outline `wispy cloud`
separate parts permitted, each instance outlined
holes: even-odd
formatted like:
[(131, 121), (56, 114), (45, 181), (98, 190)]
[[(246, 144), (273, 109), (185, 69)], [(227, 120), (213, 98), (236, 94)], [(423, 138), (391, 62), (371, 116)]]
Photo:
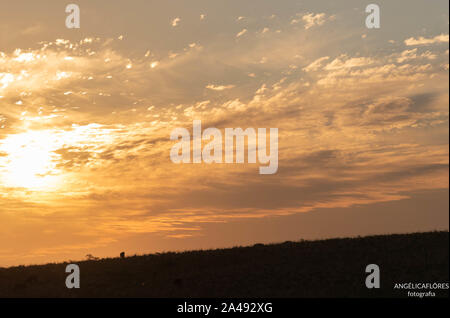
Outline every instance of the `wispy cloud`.
[[(304, 28), (307, 30), (315, 26), (320, 26), (324, 24), (326, 22), (327, 18), (325, 13), (315, 13), (317, 14), (311, 13), (309, 13), (302, 16), (302, 20), (304, 23)], [(335, 17), (331, 17), (328, 19), (332, 19)]]
[(236, 34), (237, 39), (238, 38), (242, 36), (247, 33), (247, 29), (244, 29), (242, 30)]
[(206, 88), (211, 90), (218, 91), (222, 91), (228, 89), (230, 89), (234, 87), (234, 85), (216, 85), (210, 84), (206, 86)]
[(173, 27), (174, 27), (178, 26), (181, 20), (181, 18), (177, 17), (175, 18), (171, 21), (172, 28)]
[(447, 34), (441, 34), (431, 38), (426, 38), (421, 36), (417, 38), (411, 37), (405, 40), (404, 43), (408, 46), (414, 46), (427, 45), (441, 43), (448, 43), (449, 41), (449, 35)]

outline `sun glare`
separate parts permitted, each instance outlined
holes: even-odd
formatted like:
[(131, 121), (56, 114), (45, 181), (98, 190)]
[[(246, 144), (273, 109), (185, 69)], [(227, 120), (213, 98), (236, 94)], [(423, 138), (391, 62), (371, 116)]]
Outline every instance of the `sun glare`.
[(56, 142), (55, 138), (49, 131), (33, 131), (25, 133), (10, 135), (0, 143), (0, 174), (0, 179), (2, 184), (7, 187), (14, 187), (45, 191), (57, 186), (59, 178), (55, 160), (56, 155), (53, 151), (55, 150)]

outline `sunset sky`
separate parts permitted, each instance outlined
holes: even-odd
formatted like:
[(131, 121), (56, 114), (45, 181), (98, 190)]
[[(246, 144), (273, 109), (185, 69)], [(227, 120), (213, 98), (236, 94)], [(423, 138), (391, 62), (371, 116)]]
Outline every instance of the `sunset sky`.
[[(44, 1), (0, 0), (0, 266), (84, 259), (86, 254), (102, 257), (176, 250), (224, 247), (291, 240), (449, 229), (449, 178), (449, 18), (447, 1), (376, 1), (381, 9), (381, 29), (367, 29), (365, 7), (372, 1), (222, 0), (164, 1)], [(276, 175), (259, 175), (257, 164), (174, 164), (170, 159), (170, 132), (179, 126), (192, 130), (192, 121), (199, 119), (204, 128), (278, 128), (279, 166)], [(77, 3), (81, 10), (81, 29), (65, 28), (65, 6), (70, 3)]]

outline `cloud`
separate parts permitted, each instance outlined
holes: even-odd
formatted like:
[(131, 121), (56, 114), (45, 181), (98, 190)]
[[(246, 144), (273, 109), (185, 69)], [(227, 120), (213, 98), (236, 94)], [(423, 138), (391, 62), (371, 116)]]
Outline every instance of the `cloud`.
[(348, 58), (345, 54), (338, 57), (324, 67), (325, 70), (335, 70), (352, 68), (356, 67), (360, 67), (369, 65), (373, 63), (373, 61), (371, 58), (363, 57), (358, 57)]
[(325, 56), (325, 57), (318, 58), (318, 59), (314, 61), (306, 67), (302, 69), (305, 71), (308, 72), (313, 71), (317, 71), (322, 66), (323, 62), (329, 59), (330, 58), (329, 56)]
[(304, 23), (304, 27), (306, 30), (309, 29), (314, 26), (319, 26), (324, 24), (326, 20), (326, 14), (324, 13), (319, 13), (315, 14), (313, 13), (309, 13), (302, 16), (302, 19)]
[(418, 54), (417, 48), (413, 48), (415, 49), (407, 50), (403, 51), (397, 58), (397, 62), (399, 63), (403, 63), (407, 61), (415, 60), (416, 59), (423, 58), (431, 60), (437, 59), (437, 55), (429, 51), (424, 52), (420, 54)]
[(235, 86), (233, 85), (216, 85), (210, 84), (205, 87), (208, 89), (217, 91), (221, 91), (233, 88)]
[(417, 38), (411, 37), (405, 40), (404, 43), (408, 46), (414, 46), (427, 45), (441, 43), (448, 43), (449, 41), (449, 35), (447, 34), (441, 34), (431, 38), (419, 37)]
[(242, 30), (236, 34), (237, 39), (238, 38), (245, 34), (246, 32), (247, 34), (247, 29), (244, 29)]
[(174, 27), (178, 26), (178, 25), (181, 20), (181, 18), (177, 17), (178, 18), (174, 18), (171, 22), (172, 27)]

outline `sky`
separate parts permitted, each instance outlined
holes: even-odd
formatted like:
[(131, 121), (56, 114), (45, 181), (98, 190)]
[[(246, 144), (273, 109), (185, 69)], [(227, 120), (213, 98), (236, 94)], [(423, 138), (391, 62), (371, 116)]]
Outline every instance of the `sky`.
[[(380, 8), (380, 29), (368, 29), (365, 24), (368, 1), (270, 1), (266, 0), (118, 1), (72, 1), (80, 7), (80, 29), (69, 29), (65, 26), (67, 2), (49, 1), (0, 0), (0, 267), (84, 259), (86, 254), (102, 257), (170, 251), (224, 247), (295, 240), (449, 229), (449, 178), (449, 18), (447, 1), (376, 1)], [(193, 120), (201, 120), (203, 128), (278, 128), (278, 171), (267, 176), (258, 173), (259, 164), (175, 164), (170, 160), (171, 130), (180, 127), (192, 131)]]

